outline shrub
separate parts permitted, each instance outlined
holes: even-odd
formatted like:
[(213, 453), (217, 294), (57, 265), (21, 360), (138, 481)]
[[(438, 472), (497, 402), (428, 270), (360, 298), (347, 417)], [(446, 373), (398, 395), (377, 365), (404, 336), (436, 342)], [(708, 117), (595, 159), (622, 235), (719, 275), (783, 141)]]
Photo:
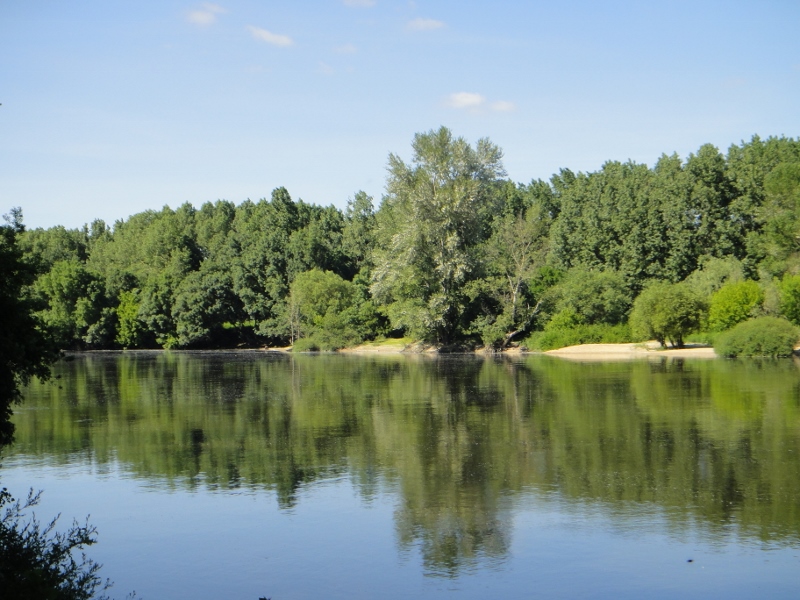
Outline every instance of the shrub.
[(574, 345), (592, 343), (621, 343), (630, 341), (631, 337), (630, 329), (626, 324), (612, 325), (599, 323), (589, 324), (581, 322), (580, 317), (567, 308), (557, 313), (545, 327), (544, 331), (535, 332), (525, 341), (524, 345), (531, 349), (544, 351)]
[(655, 339), (664, 347), (669, 340), (675, 347), (683, 347), (685, 337), (698, 329), (705, 315), (705, 305), (701, 298), (685, 284), (657, 283), (645, 289), (635, 300), (630, 319), (631, 330), (635, 339), (642, 340)]
[(556, 297), (556, 311), (563, 312), (567, 310), (574, 312), (585, 323), (604, 323), (612, 325), (625, 322), (631, 307), (630, 295), (622, 275), (615, 271), (591, 271), (577, 268), (570, 271), (561, 283), (554, 287), (550, 293)]
[[(359, 343), (379, 328), (378, 317), (374, 304), (365, 297), (365, 290), (352, 282), (347, 281), (334, 273), (316, 269), (299, 274), (291, 285), (289, 304), (289, 318), (296, 349), (310, 350), (314, 349), (331, 350)], [(312, 341), (296, 344), (303, 338), (307, 338)]]
[(292, 346), (292, 352), (315, 352), (320, 351), (320, 344), (312, 337), (306, 337), (297, 339)]
[[(0, 492), (0, 586), (3, 598), (50, 598), (62, 600), (87, 600), (95, 597), (96, 592), (105, 590), (112, 584), (108, 581), (103, 582), (98, 574), (100, 565), (83, 555), (80, 561), (76, 559), (76, 554), (96, 542), (96, 529), (88, 524), (81, 526), (75, 523), (65, 532), (55, 532), (56, 518), (43, 527), (33, 515), (27, 522), (23, 521), (25, 510), (38, 504), (41, 493), (35, 495), (32, 490), (23, 504), (15, 500), (4, 487)], [(102, 594), (97, 600), (108, 598)]]
[(750, 280), (746, 281), (730, 282), (724, 285), (711, 296), (709, 311), (709, 330), (714, 331), (724, 331), (756, 315), (764, 301), (764, 292), (755, 281)]
[(727, 357), (775, 357), (790, 356), (798, 339), (800, 332), (797, 327), (785, 319), (774, 317), (760, 317), (740, 323), (730, 330), (718, 336), (715, 345), (715, 350), (719, 355)]
[(684, 281), (693, 290), (702, 297), (710, 296), (724, 285), (728, 283), (744, 281), (744, 267), (741, 261), (731, 256), (723, 258), (706, 256), (700, 259), (702, 266), (690, 274)]
[(780, 297), (780, 310), (784, 317), (796, 325), (800, 325), (800, 275), (786, 275), (781, 281), (779, 285)]

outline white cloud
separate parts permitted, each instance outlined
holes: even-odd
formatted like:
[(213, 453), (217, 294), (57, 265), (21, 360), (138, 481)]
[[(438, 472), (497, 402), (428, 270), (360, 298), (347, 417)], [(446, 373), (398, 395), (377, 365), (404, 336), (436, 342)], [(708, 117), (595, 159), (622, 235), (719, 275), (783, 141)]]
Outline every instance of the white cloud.
[(445, 26), (444, 22), (432, 19), (421, 18), (417, 18), (407, 23), (408, 29), (415, 31), (429, 31), (439, 29)]
[(343, 3), (345, 6), (357, 8), (366, 8), (374, 6), (377, 2), (374, 0), (343, 0)]
[(500, 100), (492, 103), (490, 107), (493, 111), (502, 112), (509, 112), (515, 110), (516, 106), (513, 102), (506, 101)]
[(276, 34), (264, 29), (253, 26), (248, 26), (247, 28), (255, 39), (275, 46), (284, 47), (292, 46), (294, 42), (288, 35)]
[(343, 54), (355, 54), (358, 50), (356, 46), (350, 43), (348, 43), (343, 45), (335, 47), (334, 50), (336, 53)]
[(481, 94), (470, 92), (458, 92), (449, 95), (445, 101), (445, 105), (450, 108), (461, 110), (466, 110), (474, 114), (478, 114), (483, 112), (487, 109), (494, 112), (509, 112), (515, 110), (516, 106), (513, 102), (501, 100), (489, 102), (486, 97)]
[(202, 4), (200, 8), (194, 9), (187, 14), (187, 19), (189, 22), (199, 26), (208, 26), (214, 23), (217, 19), (217, 15), (226, 13), (227, 11), (221, 6), (207, 2)]
[(334, 68), (328, 64), (324, 62), (320, 61), (319, 64), (319, 72), (324, 75), (328, 76), (332, 76), (335, 72)]
[(480, 94), (468, 92), (458, 92), (450, 95), (447, 100), (447, 106), (458, 109), (476, 109), (482, 106), (486, 102), (486, 98)]

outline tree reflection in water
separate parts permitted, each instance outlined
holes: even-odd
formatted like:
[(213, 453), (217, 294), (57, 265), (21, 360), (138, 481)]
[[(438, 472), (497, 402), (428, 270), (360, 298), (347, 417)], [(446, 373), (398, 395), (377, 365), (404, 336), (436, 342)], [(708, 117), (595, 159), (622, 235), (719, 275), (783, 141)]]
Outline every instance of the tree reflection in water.
[(795, 361), (649, 361), (579, 364), (541, 356), (511, 358), (311, 355), (294, 356), (259, 353), (142, 353), (84, 354), (55, 366), (59, 384), (31, 384), (18, 416), (16, 453), (39, 455), (57, 463), (84, 455), (101, 464), (117, 460), (136, 476), (162, 478), (177, 487), (274, 489), (281, 509), (295, 506), (298, 489), (323, 479), (349, 476), (367, 503), (388, 487), (400, 491), (395, 517), (398, 544), (404, 553), (418, 546), (429, 574), (452, 576), (482, 563), (505, 560), (511, 546), (513, 505), (532, 493), (556, 493), (562, 501), (597, 501), (622, 516), (635, 504), (663, 509), (676, 533), (699, 524), (713, 536), (737, 535), (780, 544), (796, 544), (800, 538), (800, 378)]

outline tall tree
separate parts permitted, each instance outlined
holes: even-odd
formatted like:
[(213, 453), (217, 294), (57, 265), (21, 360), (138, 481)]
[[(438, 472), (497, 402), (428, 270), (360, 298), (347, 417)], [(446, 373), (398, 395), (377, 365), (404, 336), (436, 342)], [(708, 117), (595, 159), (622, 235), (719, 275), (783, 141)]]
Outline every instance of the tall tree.
[(487, 139), (480, 139), (474, 148), (464, 138), (454, 138), (446, 127), (414, 136), (412, 161), (409, 165), (392, 153), (389, 158), (387, 193), (378, 215), (379, 225), (371, 290), (375, 298), (385, 306), (393, 327), (432, 341), (449, 342), (457, 335), (466, 302), (463, 285), (472, 277), (475, 264), (473, 249), (481, 240), (481, 214), (486, 212), (486, 203), (493, 201), (492, 186), (504, 173), (501, 150)]
[(531, 206), (510, 202), (506, 207), (506, 212), (494, 221), (492, 235), (483, 245), (481, 251), (483, 276), (470, 287), (472, 294), (480, 305), (482, 314), (475, 319), (472, 326), (480, 334), (485, 346), (504, 348), (517, 336), (527, 331), (538, 311), (540, 300), (532, 292), (532, 284), (538, 269), (543, 264), (547, 247), (547, 237), (551, 220), (545, 207), (538, 203)]

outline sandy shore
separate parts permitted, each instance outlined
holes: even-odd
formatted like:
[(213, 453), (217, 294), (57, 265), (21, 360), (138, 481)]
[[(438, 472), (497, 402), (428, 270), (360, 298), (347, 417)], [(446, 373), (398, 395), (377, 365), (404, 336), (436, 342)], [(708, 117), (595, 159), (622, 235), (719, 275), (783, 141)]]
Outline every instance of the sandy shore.
[(368, 344), (337, 350), (341, 353), (353, 353), (376, 354), (397, 354), (407, 351), (407, 345), (404, 343), (393, 344), (385, 343), (383, 344)]
[(567, 347), (549, 351), (544, 354), (576, 360), (624, 360), (640, 358), (660, 358), (664, 357), (683, 358), (713, 358), (717, 356), (711, 347), (695, 345), (688, 345), (683, 349), (674, 348), (662, 349), (657, 342), (652, 341), (642, 344), (587, 344)]
[[(566, 347), (545, 352), (545, 354), (573, 360), (589, 361), (626, 360), (642, 358), (660, 358), (664, 357), (683, 358), (713, 358), (717, 356), (711, 347), (695, 345), (689, 345), (682, 349), (672, 348), (662, 349), (656, 341), (646, 343), (600, 344), (587, 344)], [(421, 349), (420, 345), (390, 344), (385, 344), (378, 345), (368, 344), (340, 350), (338, 352), (370, 354), (422, 353), (435, 352), (435, 349)], [(518, 349), (510, 349), (507, 354), (522, 354)]]

